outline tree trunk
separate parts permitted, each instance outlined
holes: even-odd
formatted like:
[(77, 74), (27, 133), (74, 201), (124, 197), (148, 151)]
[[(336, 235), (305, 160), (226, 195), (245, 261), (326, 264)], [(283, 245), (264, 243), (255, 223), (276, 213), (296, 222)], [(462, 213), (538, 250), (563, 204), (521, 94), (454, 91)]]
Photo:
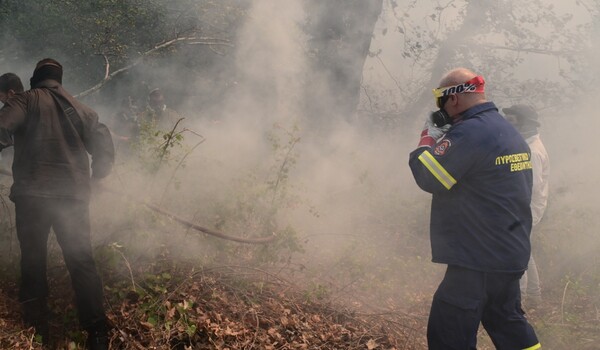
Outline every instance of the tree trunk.
[(360, 95), (360, 87), (363, 67), (370, 48), (373, 30), (382, 9), (383, 0), (306, 0), (307, 21), (305, 29), (309, 40), (309, 52), (311, 72), (308, 77), (308, 86), (306, 96), (306, 110), (311, 124), (322, 128), (332, 124), (333, 119), (341, 118), (350, 121), (354, 119)]
[(439, 82), (445, 72), (450, 69), (454, 68), (455, 56), (460, 50), (475, 34), (479, 33), (484, 23), (485, 16), (484, 15), (487, 5), (482, 1), (469, 1), (465, 9), (465, 15), (463, 23), (456, 31), (449, 33), (441, 45), (437, 57), (433, 63), (430, 70), (431, 74), (428, 81), (423, 82), (423, 89), (407, 107), (403, 115), (403, 119), (412, 120), (419, 117), (424, 111), (427, 108), (433, 109), (435, 106), (433, 98), (432, 89), (438, 87)]

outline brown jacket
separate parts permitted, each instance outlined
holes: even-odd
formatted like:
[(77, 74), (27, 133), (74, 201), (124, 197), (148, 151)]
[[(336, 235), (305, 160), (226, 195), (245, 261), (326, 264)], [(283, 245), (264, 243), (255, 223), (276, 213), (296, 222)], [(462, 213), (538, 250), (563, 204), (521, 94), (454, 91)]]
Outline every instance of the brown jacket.
[[(53, 80), (47, 80), (38, 84), (36, 88), (17, 95), (9, 100), (0, 111), (0, 149), (9, 146), (14, 142), (13, 183), (10, 196), (12, 200), (20, 196), (30, 196), (50, 198), (65, 198), (89, 201), (90, 189), (90, 166), (88, 152), (92, 157), (92, 178), (104, 178), (110, 171), (114, 161), (114, 148), (108, 127), (98, 121), (98, 115), (90, 108), (79, 102), (67, 92), (63, 88), (59, 83)], [(62, 100), (65, 108), (72, 107), (77, 113), (66, 114), (58, 100)]]

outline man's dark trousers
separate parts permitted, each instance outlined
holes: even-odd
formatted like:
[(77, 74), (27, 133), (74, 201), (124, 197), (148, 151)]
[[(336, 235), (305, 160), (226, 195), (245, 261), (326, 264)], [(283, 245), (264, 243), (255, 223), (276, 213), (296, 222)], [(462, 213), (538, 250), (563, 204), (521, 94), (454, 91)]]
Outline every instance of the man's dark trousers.
[(104, 327), (106, 319), (103, 306), (103, 296), (102, 283), (95, 266), (90, 237), (89, 203), (81, 200), (69, 199), (45, 198), (29, 196), (21, 196), (13, 199), (15, 203), (17, 235), (20, 243), (21, 255), (21, 282), (19, 296), (21, 303), (26, 304), (31, 302), (44, 304), (48, 295), (47, 274), (46, 276), (47, 245), (50, 229), (52, 227), (63, 253), (64, 260), (70, 275), (75, 294), (80, 324), (83, 329), (92, 330), (96, 327)]

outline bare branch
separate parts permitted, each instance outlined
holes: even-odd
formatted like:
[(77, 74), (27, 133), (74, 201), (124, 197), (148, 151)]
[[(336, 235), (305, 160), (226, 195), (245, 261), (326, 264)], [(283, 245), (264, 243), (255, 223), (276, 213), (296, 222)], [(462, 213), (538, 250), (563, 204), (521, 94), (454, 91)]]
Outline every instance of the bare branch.
[(226, 40), (217, 38), (199, 37), (180, 37), (162, 43), (157, 45), (153, 48), (141, 54), (141, 56), (132, 63), (117, 70), (110, 74), (108, 74), (109, 70), (108, 58), (104, 55), (106, 66), (106, 73), (105, 77), (102, 81), (90, 88), (74, 96), (74, 97), (79, 98), (87, 96), (99, 90), (109, 81), (115, 77), (141, 63), (145, 57), (172, 45), (182, 42), (193, 45), (211, 45), (209, 46), (218, 45), (234, 47), (233, 45)]
[(480, 45), (480, 47), (491, 49), (500, 50), (531, 53), (546, 55), (555, 56), (570, 56), (577, 52), (562, 50), (558, 51), (543, 49), (532, 48), (520, 47), (513, 47), (493, 45)]
[(106, 54), (102, 53), (97, 55), (102, 55), (104, 59), (105, 63), (105, 73), (104, 80), (107, 80), (109, 76), (110, 70), (110, 64), (108, 58)]

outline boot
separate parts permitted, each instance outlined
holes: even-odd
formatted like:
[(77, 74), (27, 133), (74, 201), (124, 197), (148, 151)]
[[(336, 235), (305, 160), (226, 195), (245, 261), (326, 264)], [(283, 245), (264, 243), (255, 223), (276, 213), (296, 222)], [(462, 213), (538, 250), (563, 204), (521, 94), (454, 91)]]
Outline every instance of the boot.
[(88, 350), (109, 350), (109, 343), (108, 330), (107, 325), (105, 321), (98, 321), (91, 327), (87, 329), (88, 336), (86, 344)]
[(46, 298), (39, 298), (26, 301), (21, 303), (23, 321), (27, 327), (34, 327), (36, 336), (40, 336), (43, 345), (49, 345), (49, 330), (48, 317), (49, 313)]
[(107, 334), (101, 334), (96, 333), (92, 334), (89, 334), (87, 340), (87, 349), (90, 350), (108, 350), (109, 348), (109, 340)]

